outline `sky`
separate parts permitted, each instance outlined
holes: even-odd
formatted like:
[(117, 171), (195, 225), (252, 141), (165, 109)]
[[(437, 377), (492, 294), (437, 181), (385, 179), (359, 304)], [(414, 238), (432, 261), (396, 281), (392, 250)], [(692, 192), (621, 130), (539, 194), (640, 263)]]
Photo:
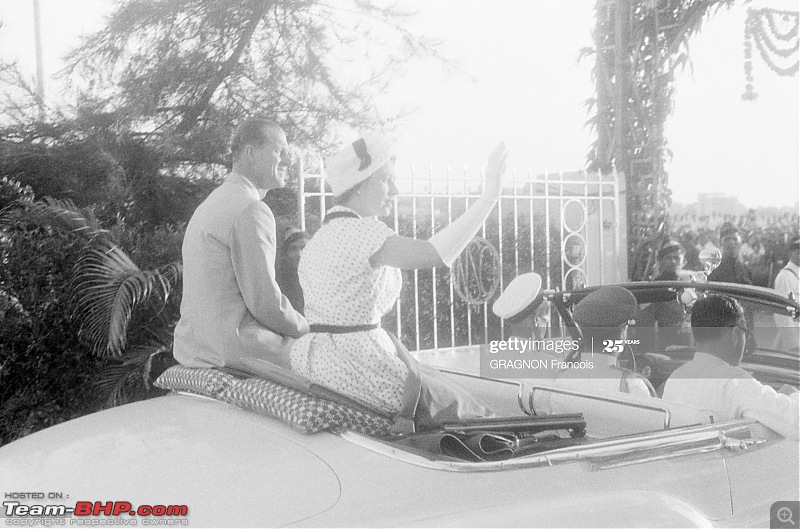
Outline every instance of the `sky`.
[[(397, 127), (403, 140), (398, 158), (399, 168), (414, 166), (417, 175), (431, 170), (438, 178), (449, 165), (456, 174), (466, 166), (475, 173), (499, 140), (505, 140), (510, 148), (509, 166), (520, 178), (545, 172), (582, 170), (591, 141), (583, 101), (595, 94), (590, 75), (591, 59), (577, 62), (579, 48), (591, 45), (594, 0), (403, 0), (418, 13), (410, 27), (442, 41), (441, 53), (460, 62), (458, 71), (449, 73), (433, 61), (416, 63), (379, 102), (385, 112), (400, 108), (417, 110)], [(675, 87), (674, 113), (667, 121), (666, 134), (673, 156), (667, 167), (675, 202), (693, 203), (698, 193), (720, 192), (737, 197), (746, 207), (796, 205), (800, 189), (800, 79), (777, 77), (757, 55), (754, 61), (755, 88), (760, 97), (754, 102), (743, 102), (743, 28), (748, 5), (741, 3), (712, 17), (690, 44), (691, 66), (679, 74)], [(102, 27), (104, 17), (114, 8), (112, 0), (41, 0), (44, 64), (48, 95), (56, 95), (59, 82), (51, 77), (62, 67), (61, 57), (79, 42), (79, 37)], [(17, 60), (32, 78), (35, 71), (32, 0), (0, 0), (0, 57)], [(754, 0), (749, 6), (797, 10), (797, 4), (791, 0)]]

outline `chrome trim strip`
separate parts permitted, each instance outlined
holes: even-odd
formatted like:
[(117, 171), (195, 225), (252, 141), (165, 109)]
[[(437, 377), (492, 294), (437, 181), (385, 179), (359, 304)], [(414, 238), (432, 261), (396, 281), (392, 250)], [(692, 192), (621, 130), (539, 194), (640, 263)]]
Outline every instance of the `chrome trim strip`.
[(669, 429), (671, 421), (671, 411), (665, 406), (652, 405), (636, 402), (631, 402), (618, 397), (581, 392), (543, 385), (537, 385), (535, 384), (530, 386), (529, 401), (529, 406), (532, 412), (535, 412), (533, 404), (534, 400), (534, 394), (537, 389), (545, 391), (606, 402), (614, 403), (636, 408), (662, 412), (665, 414), (664, 425), (664, 429)]
[(685, 443), (686, 447), (682, 449), (665, 452), (654, 449), (646, 450), (639, 454), (625, 454), (609, 456), (602, 456), (595, 458), (590, 462), (594, 470), (604, 470), (637, 464), (673, 458), (692, 454), (709, 452), (721, 449), (725, 446), (724, 441), (725, 437), (722, 433), (714, 437), (690, 441)]

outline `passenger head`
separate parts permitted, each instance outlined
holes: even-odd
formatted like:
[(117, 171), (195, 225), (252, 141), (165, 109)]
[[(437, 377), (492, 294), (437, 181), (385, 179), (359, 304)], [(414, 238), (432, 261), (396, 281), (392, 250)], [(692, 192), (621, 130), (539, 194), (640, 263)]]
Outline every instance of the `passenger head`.
[(624, 338), (629, 321), (633, 318), (636, 313), (638, 305), (634, 295), (625, 288), (618, 286), (603, 286), (590, 293), (577, 304), (573, 312), (573, 319), (581, 328), (583, 336), (584, 351), (589, 351), (593, 340), (595, 347), (594, 352), (604, 352), (601, 345), (603, 340), (618, 340)]
[(739, 365), (743, 355), (749, 333), (746, 327), (746, 322), (742, 306), (736, 299), (721, 295), (711, 294), (693, 304), (691, 318), (691, 325), (697, 351), (708, 353), (721, 358), (731, 365)]
[(671, 240), (664, 244), (658, 253), (658, 261), (660, 273), (668, 272), (676, 275), (684, 267), (684, 257), (685, 253), (683, 245), (679, 242), (675, 240)]
[(790, 254), (789, 258), (791, 262), (792, 262), (796, 265), (800, 266), (800, 238), (796, 238), (790, 245)]
[(306, 232), (297, 228), (288, 228), (284, 234), (283, 247), (284, 257), (288, 264), (296, 269), (299, 263), (300, 257), (305, 247), (309, 237)]
[(326, 160), (325, 169), (328, 183), (339, 204), (351, 208), (362, 216), (378, 216), (390, 214), (393, 201), (398, 192), (395, 184), (395, 161), (396, 139), (392, 136), (376, 132), (367, 131), (359, 138)]
[(279, 188), (285, 186), (285, 177), (279, 169), (287, 167), (291, 161), (288, 152), (288, 145), (285, 133), (276, 122), (260, 117), (246, 119), (236, 130), (231, 141), (231, 150), (234, 171), (240, 173), (253, 183), (256, 188), (264, 192), (270, 189)]
[(724, 257), (731, 258), (738, 258), (740, 254), (742, 239), (738, 228), (733, 224), (729, 222), (725, 222), (720, 228), (719, 236), (722, 253)]

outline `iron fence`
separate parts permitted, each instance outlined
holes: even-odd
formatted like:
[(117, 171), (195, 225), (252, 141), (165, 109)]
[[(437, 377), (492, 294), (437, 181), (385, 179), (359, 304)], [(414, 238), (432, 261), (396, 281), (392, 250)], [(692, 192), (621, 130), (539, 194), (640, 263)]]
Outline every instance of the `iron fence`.
[[(383, 325), (396, 333), (408, 347), (415, 350), (486, 343), (490, 327), (502, 327), (503, 322), (491, 312), (491, 304), (510, 280), (520, 274), (533, 271), (542, 275), (545, 289), (568, 289), (583, 285), (617, 282), (625, 279), (626, 268), (621, 261), (621, 201), (619, 179), (616, 174), (604, 176), (582, 172), (537, 174), (512, 171), (508, 177), (499, 201), (478, 235), (490, 243), (499, 257), (498, 270), (474, 269), (477, 274), (496, 274), (497, 291), (482, 303), (469, 303), (460, 297), (451, 280), (451, 272), (445, 267), (423, 270), (403, 271), (404, 285), (399, 299), (392, 311), (384, 317)], [(423, 178), (411, 166), (409, 178), (397, 178), (398, 194), (392, 214), (383, 220), (400, 235), (427, 239), (459, 215), (480, 196), (483, 179), (481, 170), (471, 173), (465, 168), (457, 173), (446, 168), (444, 175), (437, 175), (431, 168)], [(301, 228), (312, 233), (318, 228), (327, 208), (333, 206), (332, 195), (326, 190), (324, 174), (307, 174), (301, 170), (298, 197)]]

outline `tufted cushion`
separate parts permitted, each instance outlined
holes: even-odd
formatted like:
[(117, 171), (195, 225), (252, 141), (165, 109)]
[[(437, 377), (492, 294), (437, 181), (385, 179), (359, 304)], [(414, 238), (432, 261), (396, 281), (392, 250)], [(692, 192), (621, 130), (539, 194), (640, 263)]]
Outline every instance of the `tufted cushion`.
[(239, 381), (223, 390), (219, 399), (249, 410), (275, 417), (303, 433), (308, 434), (335, 428), (342, 428), (373, 436), (388, 436), (392, 424), (391, 420), (378, 415), (352, 408), (304, 393), (277, 383), (261, 379), (247, 379)]
[(169, 390), (186, 391), (209, 397), (218, 397), (225, 387), (235, 383), (236, 377), (212, 368), (191, 368), (180, 365), (176, 365), (164, 371), (154, 383), (156, 387)]
[(257, 378), (241, 379), (213, 368), (193, 368), (177, 365), (166, 370), (155, 382), (155, 386), (163, 389), (189, 392), (218, 399), (250, 411), (277, 418), (303, 433), (308, 434), (335, 428), (340, 428), (374, 436), (387, 436), (390, 431), (392, 420), (372, 413), (305, 393), (276, 382)]

